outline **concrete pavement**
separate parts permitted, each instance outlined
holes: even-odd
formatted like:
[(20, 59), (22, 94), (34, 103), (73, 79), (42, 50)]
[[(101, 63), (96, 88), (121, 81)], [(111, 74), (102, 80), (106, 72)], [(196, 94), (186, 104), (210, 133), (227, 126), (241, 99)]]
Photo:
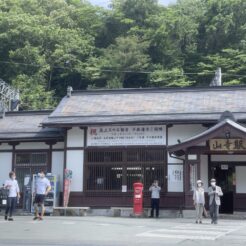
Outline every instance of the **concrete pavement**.
[(98, 217), (45, 217), (45, 221), (33, 221), (31, 216), (16, 216), (14, 222), (4, 221), (2, 217), (0, 221), (0, 246), (9, 246), (26, 245), (39, 246), (44, 245), (55, 246), (75, 246), (79, 245), (86, 246), (146, 246), (150, 245), (161, 246), (179, 245), (186, 246), (194, 246), (199, 244), (199, 246), (220, 246), (225, 245), (242, 246), (246, 246), (246, 220), (220, 220), (218, 225), (211, 225), (209, 219), (204, 220), (204, 224), (195, 224), (193, 219), (160, 219), (126, 218), (117, 218), (97, 216)]

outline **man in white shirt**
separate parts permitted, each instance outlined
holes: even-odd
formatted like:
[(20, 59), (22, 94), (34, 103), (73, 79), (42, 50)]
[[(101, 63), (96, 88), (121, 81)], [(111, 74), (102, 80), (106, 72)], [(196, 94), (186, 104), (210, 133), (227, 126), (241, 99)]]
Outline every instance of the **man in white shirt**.
[[(9, 174), (9, 179), (5, 181), (4, 188), (8, 190), (7, 205), (6, 207), (4, 219), (6, 220), (13, 221), (12, 215), (15, 207), (16, 206), (17, 198), (19, 199), (20, 197), (20, 192), (18, 183), (16, 179), (16, 175), (15, 172), (11, 171)], [(8, 216), (9, 214), (9, 218)]]
[(158, 180), (155, 180), (152, 185), (149, 189), (150, 192), (151, 190), (151, 213), (150, 217), (153, 217), (154, 215), (154, 208), (156, 211), (156, 218), (160, 217), (159, 216), (159, 206), (160, 194), (161, 188), (162, 187), (158, 186)]
[[(40, 219), (38, 220), (43, 220), (43, 218), (45, 211), (44, 203), (45, 197), (51, 189), (50, 181), (45, 177), (45, 175), (44, 171), (40, 171), (40, 172), (36, 180), (35, 185), (34, 195), (35, 195), (34, 203), (35, 215), (34, 220)], [(41, 215), (39, 216), (38, 210), (38, 206), (41, 206)]]

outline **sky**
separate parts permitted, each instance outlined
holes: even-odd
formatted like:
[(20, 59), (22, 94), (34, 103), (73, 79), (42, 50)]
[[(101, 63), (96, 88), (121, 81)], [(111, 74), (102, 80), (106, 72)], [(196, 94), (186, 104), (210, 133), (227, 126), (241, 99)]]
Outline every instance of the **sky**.
[[(107, 7), (110, 2), (110, 0), (89, 0), (92, 4), (99, 5), (97, 6)], [(159, 4), (160, 3), (166, 6), (171, 3), (175, 3), (177, 1), (175, 0), (159, 0)]]

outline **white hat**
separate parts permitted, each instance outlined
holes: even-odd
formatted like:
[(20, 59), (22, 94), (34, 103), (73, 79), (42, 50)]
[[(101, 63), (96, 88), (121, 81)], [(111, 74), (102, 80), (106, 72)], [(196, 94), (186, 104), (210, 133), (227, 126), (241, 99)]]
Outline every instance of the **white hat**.
[(200, 183), (204, 183), (200, 180), (197, 180), (197, 184)]

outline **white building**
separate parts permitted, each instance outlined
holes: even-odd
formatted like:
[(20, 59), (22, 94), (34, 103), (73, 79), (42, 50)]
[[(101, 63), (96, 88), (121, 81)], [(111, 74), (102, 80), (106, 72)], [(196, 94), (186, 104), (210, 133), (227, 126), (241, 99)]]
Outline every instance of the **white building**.
[(154, 179), (158, 179), (162, 187), (160, 208), (192, 208), (192, 189), (197, 179), (202, 179), (207, 189), (210, 178), (215, 177), (225, 193), (222, 199), (221, 212), (231, 213), (235, 211), (246, 210), (246, 134), (246, 87), (211, 87), (209, 88), (148, 89), (131, 89), (109, 90), (76, 91), (64, 97), (56, 109), (52, 112), (8, 112), (0, 121), (0, 182), (4, 181), (12, 169), (16, 171), (19, 182), (23, 183), (23, 176), (28, 173), (36, 173), (40, 168), (57, 175), (63, 180), (63, 170), (67, 168), (73, 170), (73, 177), (71, 190), (70, 205), (75, 206), (107, 207), (116, 206), (132, 206), (132, 191), (134, 182), (139, 181), (144, 182), (145, 192), (144, 206), (149, 206), (150, 199), (148, 189)]

